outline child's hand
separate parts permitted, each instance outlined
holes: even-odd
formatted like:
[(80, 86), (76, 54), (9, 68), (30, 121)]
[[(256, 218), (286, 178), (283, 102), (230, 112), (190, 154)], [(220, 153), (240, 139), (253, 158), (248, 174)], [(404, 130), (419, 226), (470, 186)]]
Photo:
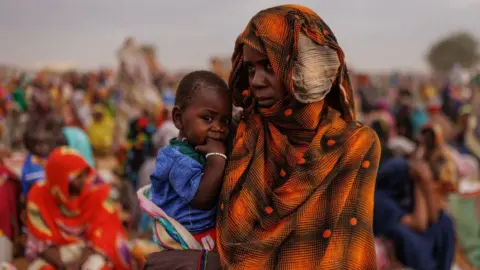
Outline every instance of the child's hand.
[(225, 154), (226, 152), (226, 147), (224, 143), (218, 140), (207, 138), (206, 140), (206, 144), (203, 145), (199, 145), (195, 147), (196, 150), (202, 153), (208, 154), (209, 153), (218, 153)]

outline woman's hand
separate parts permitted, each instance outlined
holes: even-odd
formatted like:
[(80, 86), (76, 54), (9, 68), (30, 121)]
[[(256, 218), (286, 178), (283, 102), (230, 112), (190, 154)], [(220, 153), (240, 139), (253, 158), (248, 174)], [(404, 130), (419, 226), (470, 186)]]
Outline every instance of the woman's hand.
[(434, 187), (435, 185), (432, 172), (429, 165), (425, 161), (421, 159), (416, 158), (412, 158), (409, 162), (410, 174), (415, 182), (415, 186), (420, 190), (425, 198), (428, 211), (428, 223), (431, 224), (435, 223), (438, 221), (440, 210), (438, 203), (438, 196), (437, 192)]
[(39, 257), (43, 258), (46, 262), (52, 265), (57, 269), (67, 269), (67, 267), (61, 259), (61, 256), (58, 248), (54, 246), (51, 246), (42, 252), (39, 256)]
[(73, 262), (72, 262), (68, 264), (67, 264), (65, 269), (68, 270), (81, 270), (83, 264), (79, 261), (75, 261)]
[(424, 160), (416, 158), (412, 158), (409, 162), (410, 173), (413, 177), (415, 181), (416, 180), (423, 182), (423, 183), (428, 182), (433, 180), (433, 176), (431, 170), (429, 166)]

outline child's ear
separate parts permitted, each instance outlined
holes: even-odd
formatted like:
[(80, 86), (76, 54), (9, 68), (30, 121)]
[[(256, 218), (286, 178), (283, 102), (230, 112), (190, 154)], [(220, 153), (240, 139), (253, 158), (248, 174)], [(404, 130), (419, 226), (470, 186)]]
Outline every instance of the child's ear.
[(175, 106), (172, 111), (172, 120), (176, 128), (180, 130), (183, 128), (182, 117), (182, 113), (181, 109), (177, 106)]

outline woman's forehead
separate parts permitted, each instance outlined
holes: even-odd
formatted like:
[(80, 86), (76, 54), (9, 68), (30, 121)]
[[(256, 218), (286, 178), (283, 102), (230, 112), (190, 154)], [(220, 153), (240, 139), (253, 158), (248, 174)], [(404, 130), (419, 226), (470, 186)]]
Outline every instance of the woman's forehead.
[(243, 46), (243, 51), (244, 61), (247, 62), (256, 62), (261, 61), (267, 59), (267, 55), (255, 49), (250, 46), (246, 45)]

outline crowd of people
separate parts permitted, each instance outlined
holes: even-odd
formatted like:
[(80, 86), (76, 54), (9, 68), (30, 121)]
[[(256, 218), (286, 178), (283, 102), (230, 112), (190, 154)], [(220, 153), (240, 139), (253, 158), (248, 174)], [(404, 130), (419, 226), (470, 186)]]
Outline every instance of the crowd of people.
[(379, 83), (373, 76), (347, 70), (343, 52), (331, 29), (310, 9), (292, 4), (264, 10), (253, 17), (236, 41), (230, 77), (215, 64), (210, 71), (194, 71), (176, 81), (149, 58), (133, 38), (127, 38), (118, 54), (119, 66), (115, 71), (103, 70), (92, 72), (37, 72), (33, 77), (26, 73), (0, 74), (0, 234), (0, 261), (7, 268), (15, 258), (27, 258), (30, 269), (174, 269), (182, 265), (188, 269), (245, 269), (289, 269), (293, 265), (299, 269), (401, 269), (476, 269), (480, 264), (480, 74), (455, 67), (448, 76), (404, 76), (394, 73), (386, 83)]

